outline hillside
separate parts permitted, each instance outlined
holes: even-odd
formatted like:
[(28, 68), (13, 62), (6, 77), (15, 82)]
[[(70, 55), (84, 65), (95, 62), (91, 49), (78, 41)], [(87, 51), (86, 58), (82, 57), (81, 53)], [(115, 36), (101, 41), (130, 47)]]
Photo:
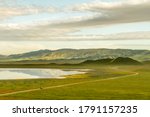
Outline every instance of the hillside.
[(130, 58), (126, 57), (127, 58), (119, 57), (115, 59), (110, 62), (110, 64), (118, 64), (131, 65), (140, 65), (141, 63), (140, 62)]
[(142, 63), (133, 59), (127, 57), (123, 58), (125, 57), (120, 57), (113, 59), (108, 59), (110, 58), (106, 59), (94, 60), (88, 60), (81, 63), (82, 64), (89, 64), (104, 65), (111, 65), (109, 64), (113, 65), (112, 64), (118, 65), (122, 64), (120, 65), (138, 65), (142, 64)]
[(54, 61), (59, 62), (63, 61), (63, 63), (69, 63), (67, 62), (73, 63), (71, 62), (76, 63), (76, 61), (81, 62), (88, 60), (102, 60), (110, 58), (110, 59), (114, 59), (120, 57), (128, 57), (138, 61), (146, 61), (150, 60), (150, 51), (148, 50), (139, 50), (121, 49), (61, 49), (57, 50), (44, 50), (34, 51), (26, 53), (12, 55), (6, 56), (0, 56), (0, 60), (1, 62), (6, 61), (40, 61), (44, 62), (45, 61), (49, 62)]
[(84, 64), (107, 64), (112, 63), (110, 62), (114, 59), (111, 59), (107, 58), (109, 59), (105, 59), (95, 60), (87, 60), (81, 63)]

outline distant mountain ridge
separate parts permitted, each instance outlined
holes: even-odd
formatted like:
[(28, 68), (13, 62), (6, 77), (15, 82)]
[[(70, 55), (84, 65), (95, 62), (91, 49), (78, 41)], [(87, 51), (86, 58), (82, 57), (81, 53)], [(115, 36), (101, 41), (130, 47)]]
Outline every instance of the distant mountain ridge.
[(128, 57), (138, 61), (149, 61), (150, 59), (150, 51), (148, 50), (140, 50), (122, 49), (60, 49), (58, 50), (43, 50), (28, 52), (29, 53), (18, 54), (6, 56), (0, 56), (0, 61), (56, 61), (61, 60), (66, 61), (66, 62), (70, 60), (75, 61), (83, 61), (81, 62), (88, 60), (92, 60), (109, 59), (114, 59), (120, 57)]

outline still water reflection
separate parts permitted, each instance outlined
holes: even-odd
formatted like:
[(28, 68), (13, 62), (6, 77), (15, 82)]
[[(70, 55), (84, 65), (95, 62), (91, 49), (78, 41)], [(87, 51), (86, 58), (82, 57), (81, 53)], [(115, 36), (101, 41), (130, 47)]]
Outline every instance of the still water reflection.
[(40, 78), (64, 78), (65, 75), (82, 74), (85, 73), (80, 70), (69, 70), (53, 69), (33, 69), (17, 68), (1, 68), (0, 71), (0, 80), (18, 79), (32, 79), (37, 78), (35, 79)]

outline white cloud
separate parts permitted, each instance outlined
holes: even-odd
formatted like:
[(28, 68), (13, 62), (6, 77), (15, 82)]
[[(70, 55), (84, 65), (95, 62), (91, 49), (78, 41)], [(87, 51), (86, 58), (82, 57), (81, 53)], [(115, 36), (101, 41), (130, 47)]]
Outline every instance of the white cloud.
[(135, 39), (150, 39), (150, 31), (145, 31), (143, 32), (131, 32), (121, 33), (106, 35), (104, 35), (103, 39), (109, 39), (122, 40), (129, 39), (129, 40), (133, 39), (137, 40)]
[(0, 33), (0, 40), (3, 41), (30, 41), (35, 40), (33, 41), (44, 40), (52, 40), (61, 39), (59, 38), (63, 37), (69, 33), (74, 32), (74, 30), (72, 29), (61, 29), (49, 28), (43, 27), (45, 28), (38, 26), (40, 27), (33, 27), (31, 28), (30, 26), (30, 29), (19, 29), (22, 27), (18, 27), (15, 29), (11, 29), (13, 28), (2, 30), (1, 28)]
[(117, 8), (124, 8), (130, 6), (145, 4), (149, 3), (150, 1), (148, 0), (124, 0), (120, 1), (108, 2), (100, 1), (96, 1), (88, 3), (84, 3), (79, 5), (75, 5), (72, 7), (69, 8), (72, 9), (74, 11), (88, 11), (95, 12), (99, 12), (103, 10), (109, 10)]
[(10, 7), (2, 6), (4, 7), (0, 7), (0, 19), (2, 20), (10, 18), (17, 16), (21, 16), (25, 15), (36, 14), (48, 12), (49, 13), (56, 12), (57, 10), (57, 9), (50, 6), (51, 7), (46, 7), (32, 6), (26, 6), (22, 7), (20, 6), (16, 7), (12, 7), (8, 6)]

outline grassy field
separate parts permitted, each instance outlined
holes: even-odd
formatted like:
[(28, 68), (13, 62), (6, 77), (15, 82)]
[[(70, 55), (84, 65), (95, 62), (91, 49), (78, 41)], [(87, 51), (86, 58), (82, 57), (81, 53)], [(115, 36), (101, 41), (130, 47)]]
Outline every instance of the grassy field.
[[(66, 79), (44, 79), (24, 80), (8, 80), (4, 81), (0, 80), (0, 99), (47, 99), (60, 100), (85, 99), (89, 99), (91, 100), (96, 99), (100, 99), (104, 100), (109, 99), (107, 100), (112, 99), (116, 100), (117, 99), (121, 100), (126, 99), (124, 100), (133, 99), (150, 99), (150, 65), (128, 66), (104, 66), (96, 65), (92, 64), (94, 65), (70, 65), (62, 66), (64, 65), (54, 66), (43, 65), (35, 66), (30, 65), (26, 66), (15, 66), (18, 67), (37, 67), (44, 68), (42, 67), (49, 68), (71, 69), (91, 69), (91, 71), (90, 71), (85, 74), (80, 74), (76, 75), (66, 76)], [(8, 95), (3, 95), (1, 94), (6, 94)], [(20, 92), (20, 91), (24, 91), (25, 92)]]

